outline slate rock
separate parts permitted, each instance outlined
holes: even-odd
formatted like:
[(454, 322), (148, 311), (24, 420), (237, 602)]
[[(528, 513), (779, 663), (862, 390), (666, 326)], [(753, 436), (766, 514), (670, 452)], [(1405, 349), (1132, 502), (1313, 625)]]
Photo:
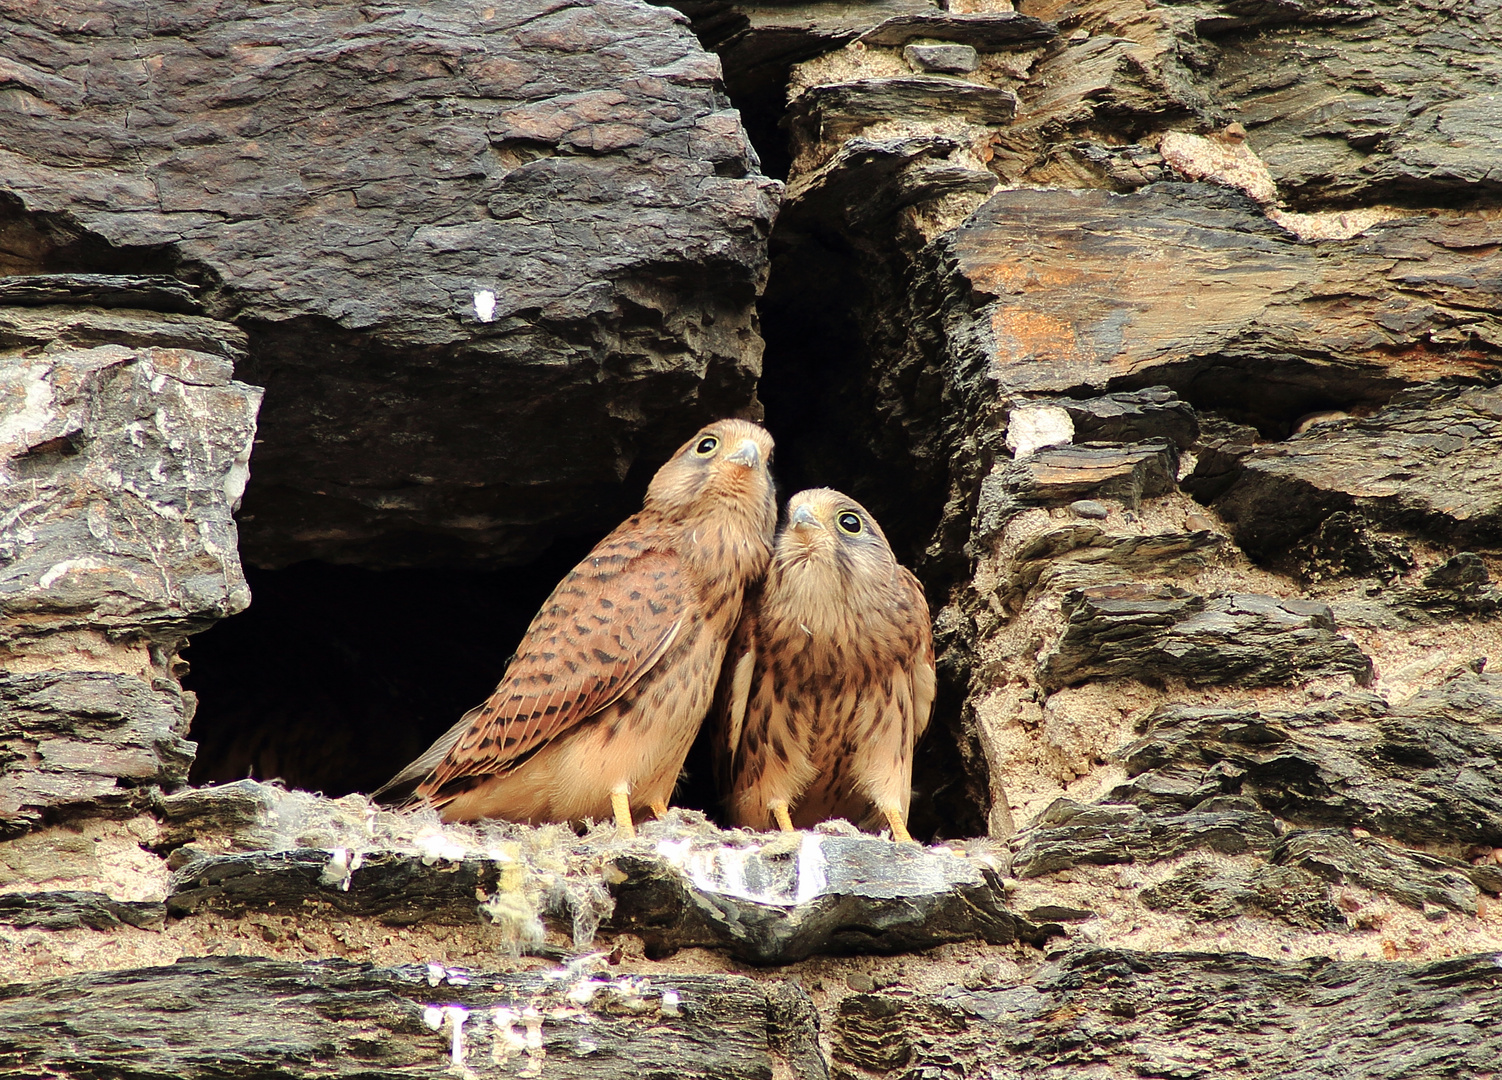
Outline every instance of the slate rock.
[(979, 62), (976, 49), (970, 45), (950, 44), (910, 44), (903, 47), (902, 56), (909, 65), (922, 72), (941, 74), (966, 74), (975, 70)]
[(1418, 910), (1434, 905), (1475, 916), (1480, 889), (1469, 872), (1472, 868), (1461, 860), (1397, 848), (1372, 837), (1353, 837), (1347, 830), (1297, 830), (1282, 836), (1269, 857), (1274, 864), (1301, 868), (1333, 883), (1358, 885), (1392, 897)]
[(846, 140), (828, 162), (802, 175), (789, 188), (781, 218), (791, 230), (803, 225), (825, 228), (836, 222), (853, 229), (866, 229), (881, 225), (902, 208), (957, 192), (977, 191), (983, 194), (995, 187), (995, 176), (950, 159), (958, 157), (964, 143), (946, 135), (917, 135), (879, 140), (856, 137)]
[(1047, 43), (1057, 32), (1057, 26), (1014, 11), (970, 14), (943, 12), (894, 16), (885, 20), (859, 38), (867, 47), (897, 47), (915, 40), (929, 40), (959, 43), (984, 52), (1033, 48)]
[(700, 847), (655, 858), (626, 853), (613, 861), (626, 880), (612, 889), (616, 900), (612, 927), (642, 936), (651, 954), (666, 955), (685, 947), (718, 947), (757, 965), (789, 963), (817, 953), (887, 953), (911, 951), (951, 941), (982, 940), (998, 945), (1033, 937), (1038, 929), (1007, 910), (1004, 889), (996, 871), (982, 862), (863, 836), (831, 836), (806, 831), (794, 844), (771, 842), (745, 847)]
[(1249, 1080), (1273, 1075), (1298, 1080), (1335, 1076), (1387, 1076), (1398, 1063), (1415, 1076), (1484, 1075), (1502, 1053), (1502, 1032), (1490, 1019), (1502, 1006), (1502, 972), (1491, 952), (1420, 964), (1373, 961), (1336, 962), (1322, 956), (1295, 962), (1236, 953), (1148, 952), (1079, 946), (1056, 954), (1019, 985), (978, 991), (951, 984), (933, 995), (882, 993), (845, 997), (829, 1035), (835, 1070), (898, 1070), (905, 1076), (990, 1076), (1011, 1080), (1046, 1072), (1144, 1076), (1214, 1075)]
[[(211, 911), (294, 910), (304, 905), (396, 926), (422, 921), (470, 923), (485, 913), (525, 946), (543, 916), (571, 921), (580, 947), (587, 945), (603, 917), (612, 929), (640, 935), (656, 957), (688, 947), (722, 948), (739, 958), (760, 964), (790, 963), (818, 953), (893, 953), (964, 939), (1004, 943), (1035, 936), (1038, 929), (1009, 911), (994, 861), (891, 843), (875, 836), (808, 832), (771, 838), (718, 830), (691, 815), (648, 827), (640, 841), (622, 841), (607, 827), (563, 843), (521, 826), (499, 826), (512, 840), (487, 833), (478, 841), (459, 826), (452, 836), (389, 813), (371, 822), (363, 841), (352, 846), (216, 852), (189, 845), (172, 851), (167, 911), (180, 919)], [(298, 836), (360, 837), (360, 815), (349, 815), (353, 829), (339, 829), (345, 815), (338, 802), (322, 807), (331, 817), (320, 825), (318, 805), (299, 809), (295, 792), (254, 805), (254, 792), (240, 790), (208, 803), (190, 791), (160, 801), (169, 811), (168, 838), (187, 836), (195, 826), (216, 846), (273, 841), (274, 815), (305, 818)], [(393, 821), (421, 834), (404, 839), (385, 833)]]
[[(1164, 384), (1191, 398), (1196, 408), (1273, 426), (1333, 402), (1381, 401), (1400, 387), (1444, 377), (1475, 377), (1481, 370), (1466, 348), (1493, 357), (1502, 347), (1502, 297), (1490, 283), (1493, 254), (1461, 254), (1457, 238), (1489, 246), (1502, 234), (1502, 225), (1475, 217), (1440, 222), (1419, 217), (1391, 221), (1349, 240), (1303, 240), (1270, 220), (1247, 197), (1207, 184), (1159, 183), (1122, 196), (1098, 190), (1000, 190), (961, 225), (940, 237), (924, 258), (947, 317), (945, 336), (955, 344), (955, 387), (979, 408), (982, 395), (1100, 391), (1122, 382)], [(1185, 307), (1214, 282), (1215, 305), (1199, 317), (1185, 318)], [(1324, 299), (1337, 292), (1352, 299), (1335, 310)], [(1431, 341), (1436, 349), (1408, 350), (1415, 340)]]
[(1031, 878), (1080, 865), (1104, 865), (1161, 861), (1201, 849), (1232, 855), (1268, 852), (1275, 842), (1277, 831), (1273, 816), (1256, 808), (1209, 808), (1182, 813), (1165, 813), (1125, 804), (1084, 805), (1064, 797), (1052, 802), (1021, 836), (1022, 842), (1011, 863), (1014, 876)]
[(1076, 442), (1101, 442), (1137, 443), (1153, 439), (1166, 439), (1173, 442), (1181, 453), (1197, 446), (1201, 436), (1199, 420), (1193, 407), (1167, 386), (1154, 386), (1138, 390), (1124, 391), (1088, 398), (1050, 398), (1037, 400), (1036, 404), (1057, 406), (1068, 412), (1074, 425)]
[(1393, 708), (1377, 696), (1356, 691), (1295, 711), (1165, 706), (1146, 717), (1142, 736), (1119, 752), (1132, 780), (1111, 792), (1111, 798), (1151, 806), (1189, 808), (1214, 795), (1245, 796), (1288, 822), (1312, 828), (1357, 827), (1410, 845), (1502, 845), (1502, 677), (1465, 671)]
[(797, 146), (834, 145), (871, 125), (898, 115), (911, 124), (958, 119), (981, 125), (1005, 125), (1016, 115), (1017, 97), (1010, 91), (983, 84), (936, 76), (913, 75), (859, 80), (811, 86), (791, 102), (784, 122)]
[(290, 911), (306, 903), (329, 907), (341, 914), (370, 917), (389, 925), (408, 925), (422, 921), (477, 921), (477, 895), (496, 892), (501, 871), (496, 861), (480, 858), (437, 860), (396, 852), (299, 849), (288, 851), (198, 855), (172, 873), (166, 907), (173, 916), (182, 917), (205, 911), (240, 912), (271, 907)]
[(626, 0), (596, 0), (562, 7), (538, 0), (481, 8), (451, 0), (404, 8), (341, 0), (304, 9), (236, 8), (195, 0), (150, 13), (127, 0), (105, 0), (83, 34), (65, 7), (17, 8), (0, 31), (16, 92), (32, 103), (9, 117), (0, 184), (23, 270), (173, 272), (197, 284), (205, 311), (237, 322), (251, 338), (241, 377), (272, 388), (262, 420), (254, 486), (241, 523), (249, 557), (268, 567), (316, 557), (376, 566), (524, 562), (559, 534), (614, 525), (628, 510), (620, 482), (636, 463), (656, 464), (707, 419), (754, 410), (761, 349), (752, 308), (766, 272), (766, 237), (778, 201), (720, 84), (720, 69), (674, 11)]
[(565, 968), (542, 974), (498, 973), (419, 965), (385, 968), (335, 959), (303, 964), (247, 957), (186, 958), (174, 965), (84, 974), (0, 987), (0, 1070), (75, 1076), (106, 1073), (127, 1080), (172, 1076), (186, 1080), (244, 1078), (362, 1077), (389, 1075), (441, 1077), (470, 1067), (477, 1073), (531, 1071), (563, 1078), (626, 1078), (650, 1075), (751, 1080), (798, 1066), (800, 1076), (825, 1076), (805, 995), (787, 983), (768, 988), (737, 975), (619, 976)]
[(170, 642), (244, 608), (250, 599), (238, 559), (236, 522), (232, 518), (246, 483), (261, 390), (233, 379), (233, 365), (244, 356), (245, 336), (232, 325), (195, 316), (125, 309), (0, 306), (0, 519), (16, 522), (0, 533), (0, 643), (79, 630)]
[(1354, 642), (1338, 634), (1329, 608), (1319, 603), (1246, 594), (1201, 597), (1174, 586), (1131, 583), (1072, 590), (1063, 599), (1066, 627), (1056, 646), (1040, 660), (1040, 676), (1051, 689), (1072, 685), (1094, 678), (1131, 677), (1150, 681), (1173, 676), (1193, 685), (1224, 684), (1257, 686), (1343, 673), (1365, 685), (1372, 677), (1371, 661)]
[(1204, 921), (1222, 920), (1250, 914), (1273, 918), (1294, 926), (1317, 930), (1346, 929), (1346, 918), (1332, 901), (1329, 885), (1309, 871), (1296, 866), (1268, 865), (1217, 869), (1201, 864), (1191, 864), (1161, 883), (1140, 891), (1139, 900), (1151, 910), (1179, 912)]
[(1238, 479), (1214, 504), (1233, 529), (1237, 542), (1255, 557), (1267, 558), (1313, 532), (1335, 512), (1355, 512), (1386, 528), (1432, 537), (1449, 544), (1497, 547), (1502, 529), (1502, 389), (1479, 387), (1456, 389), (1439, 386), (1405, 392), (1369, 418), (1348, 421), (1335, 430), (1311, 432), (1280, 443), (1261, 446), (1243, 458)]
[(166, 919), (166, 907), (161, 901), (116, 901), (100, 891), (54, 890), (34, 892), (0, 892), (0, 923), (20, 928), (37, 928), (49, 930), (62, 930), (86, 927), (100, 931), (112, 931), (126, 925), (145, 929), (161, 929)]
[(976, 537), (983, 543), (997, 536), (1009, 520), (1025, 509), (1037, 506), (1062, 506), (1083, 499), (1111, 499), (1135, 510), (1143, 500), (1173, 491), (1179, 458), (1173, 443), (1159, 438), (1131, 444), (1093, 443), (1047, 447), (1017, 460), (1000, 462), (981, 484), (976, 515)]
[(31, 306), (65, 305), (110, 308), (128, 308), (202, 315), (202, 309), (196, 298), (197, 289), (185, 281), (166, 275), (78, 274), (18, 274), (0, 278), (0, 305)]
[(195, 745), (186, 740), (193, 703), (170, 679), (149, 683), (138, 676), (102, 671), (46, 671), (35, 673), (0, 672), (0, 837), (17, 835), (48, 821), (79, 814), (126, 813), (147, 808), (157, 789), (174, 789), (186, 783)]

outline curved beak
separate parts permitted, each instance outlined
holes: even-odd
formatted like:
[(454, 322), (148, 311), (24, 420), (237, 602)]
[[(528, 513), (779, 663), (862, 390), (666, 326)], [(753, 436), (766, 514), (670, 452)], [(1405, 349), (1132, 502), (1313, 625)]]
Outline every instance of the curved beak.
[(760, 453), (756, 443), (750, 439), (745, 439), (735, 451), (728, 456), (725, 460), (750, 468), (756, 468), (760, 462)]
[(813, 528), (822, 529), (823, 527), (809, 506), (801, 504), (792, 511), (789, 522), (790, 526), (796, 528)]

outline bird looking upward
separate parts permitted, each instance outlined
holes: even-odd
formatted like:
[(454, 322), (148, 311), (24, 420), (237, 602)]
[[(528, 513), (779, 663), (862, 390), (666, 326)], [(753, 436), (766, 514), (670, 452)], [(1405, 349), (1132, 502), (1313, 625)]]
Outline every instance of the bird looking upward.
[(776, 523), (776, 502), (768, 467), (774, 444), (768, 432), (753, 423), (729, 418), (703, 427), (660, 468), (649, 485), (643, 508), (608, 535), (557, 586), (532, 622), (495, 691), (376, 794), (418, 782), (408, 805), (432, 805), (446, 822), (494, 817), (529, 823), (602, 819), (612, 814), (622, 830), (634, 835), (633, 814), (645, 808), (662, 815), (712, 698), (728, 640), (740, 617), (746, 588), (766, 571)]
[(879, 526), (861, 504), (831, 489), (813, 489), (792, 496), (763, 587), (751, 598), (728, 652), (716, 699), (726, 762), (727, 811), (733, 824), (765, 829), (775, 824), (788, 831), (840, 816), (871, 830), (889, 825), (894, 840), (907, 841), (913, 748), (928, 724), (936, 686), (931, 623), (921, 585), (895, 558)]

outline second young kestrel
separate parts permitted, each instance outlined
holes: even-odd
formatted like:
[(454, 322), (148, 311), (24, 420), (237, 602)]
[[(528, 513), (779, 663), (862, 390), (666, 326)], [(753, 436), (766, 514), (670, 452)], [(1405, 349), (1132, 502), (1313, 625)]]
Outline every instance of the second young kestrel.
[(685, 758), (709, 708), (728, 640), (740, 618), (746, 587), (761, 577), (769, 561), (776, 520), (775, 495), (768, 468), (773, 446), (769, 433), (751, 422), (729, 419), (705, 426), (658, 470), (648, 489), (643, 509), (609, 534), (557, 586), (531, 624), (496, 690), (382, 790), (418, 783), (411, 804), (434, 806), (446, 822), (494, 818), (533, 823), (614, 818), (627, 833), (633, 831), (632, 813), (648, 808), (664, 813)]
[(877, 523), (859, 503), (831, 489), (814, 489), (793, 496), (763, 586), (749, 602), (726, 659), (717, 696), (728, 816), (735, 825), (792, 830), (840, 816), (871, 830), (887, 824), (895, 840), (910, 841), (906, 823), (910, 799), (913, 748), (927, 726), (936, 688), (931, 624), (924, 594), (916, 578), (898, 563)]

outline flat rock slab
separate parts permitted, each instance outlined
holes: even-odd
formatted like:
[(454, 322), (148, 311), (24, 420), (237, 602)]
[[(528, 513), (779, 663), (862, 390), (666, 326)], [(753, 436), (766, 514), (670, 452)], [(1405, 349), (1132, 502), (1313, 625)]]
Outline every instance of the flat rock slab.
[(817, 953), (895, 953), (963, 939), (1005, 943), (1035, 936), (1037, 928), (1007, 910), (1001, 880), (989, 862), (866, 837), (832, 836), (806, 832), (747, 846), (659, 843), (657, 857), (617, 856), (613, 864), (627, 879), (613, 889), (616, 901), (613, 927), (642, 935), (652, 953), (665, 954), (689, 946), (723, 947), (738, 957), (759, 964), (789, 963)]
[(1502, 843), (1502, 677), (1464, 672), (1394, 708), (1377, 696), (1356, 691), (1295, 711), (1166, 706), (1145, 718), (1143, 735), (1120, 752), (1132, 779), (1110, 795), (1146, 806), (1175, 805), (1183, 810), (1215, 796), (1244, 796), (1289, 822), (1308, 827), (1357, 827), (1413, 845), (1502, 847)]
[(981, 125), (1002, 125), (1011, 121), (1017, 110), (1017, 96), (1011, 92), (986, 85), (942, 77), (914, 75), (860, 80), (812, 86), (791, 102), (785, 123), (793, 131), (795, 139), (807, 144), (835, 143), (873, 124), (901, 116), (908, 124), (919, 124), (927, 120), (960, 119)]
[(374, 917), (394, 926), (432, 919), (472, 921), (477, 918), (477, 897), (497, 890), (502, 868), (493, 860), (474, 858), (440, 860), (389, 852), (353, 853), (346, 849), (300, 849), (291, 851), (209, 855), (193, 858), (172, 874), (167, 905), (170, 914), (181, 917), (201, 911), (238, 911), (275, 907), (281, 911), (311, 902), (345, 914)]
[(1287, 441), (1259, 446), (1242, 458), (1239, 479), (1216, 500), (1215, 507), (1232, 526), (1238, 543), (1255, 556), (1269, 557), (1314, 531), (1333, 513), (1353, 511), (1379, 524), (1434, 537), (1443, 543), (1502, 550), (1502, 388), (1464, 389), (1424, 388), (1399, 395), (1385, 408), (1370, 417), (1321, 426)]
[(752, 327), (779, 185), (760, 174), (738, 116), (719, 87), (720, 69), (675, 11), (627, 0), (517, 0), (481, 8), (454, 0), (392, 8), (345, 0), (303, 8), (225, 8), (214, 0), (189, 0), (151, 14), (130, 0), (105, 0), (86, 15), (57, 4), (12, 9), (0, 33), (8, 86), (27, 103), (12, 114), (0, 158), (0, 191), (36, 272), (55, 264), (102, 270), (94, 262), (189, 276), (209, 313), (240, 322), (254, 341), (242, 378), (271, 388), (257, 452), (257, 487), (241, 523), (246, 550), (266, 566), (320, 556), (379, 565), (523, 562), (561, 530), (585, 531), (620, 520), (620, 481), (640, 456), (659, 461), (706, 420), (752, 408), (762, 346)]
[(307, 849), (210, 855), (178, 852), (166, 909), (179, 918), (205, 911), (239, 912), (270, 907), (283, 911), (310, 904), (399, 926), (433, 918), (452, 923), (478, 920), (484, 899), (502, 897), (506, 913), (574, 915), (579, 898), (550, 905), (532, 887), (545, 875), (555, 893), (582, 897), (587, 876), (614, 901), (610, 927), (642, 935), (653, 955), (662, 956), (687, 946), (718, 947), (758, 964), (789, 963), (817, 953), (894, 953), (960, 940), (1014, 941), (1037, 930), (1007, 910), (1003, 886), (991, 862), (862, 836), (833, 836), (810, 832), (764, 842), (716, 842), (703, 838), (591, 844), (592, 867), (578, 871), (581, 880), (561, 881), (556, 858), (546, 867), (514, 849), (504, 856), (435, 857), (402, 852)]
[(471, 973), (436, 965), (381, 968), (338, 960), (301, 964), (253, 958), (204, 958), (169, 966), (99, 973), (0, 987), (0, 1070), (10, 1075), (111, 1076), (120, 1080), (345, 1077), (541, 1076), (601, 1080), (667, 1076), (763, 1080), (778, 1070), (805, 1078), (825, 1076), (809, 1000), (790, 985), (763, 986), (741, 976), (713, 975), (655, 979), (601, 976), (571, 968), (539, 975)]
[(191, 706), (176, 685), (158, 680), (155, 685), (138, 676), (110, 672), (46, 671), (30, 674), (0, 672), (0, 837), (22, 834), (52, 816), (144, 809), (153, 798), (153, 787), (176, 788), (186, 783), (195, 745), (187, 740)]
[(1063, 797), (1050, 804), (1023, 835), (1021, 846), (1012, 860), (1013, 874), (1028, 879), (1079, 865), (1105, 865), (1161, 861), (1196, 851), (1212, 851), (1227, 855), (1264, 854), (1271, 851), (1277, 837), (1277, 825), (1272, 815), (1249, 803), (1242, 806), (1209, 806), (1179, 813), (1152, 812), (1132, 805), (1097, 804), (1088, 806)]
[(58, 930), (86, 927), (101, 931), (114, 930), (126, 925), (142, 928), (161, 929), (167, 916), (166, 906), (159, 901), (116, 901), (102, 892), (79, 890), (53, 890), (32, 892), (0, 892), (0, 923), (19, 928), (35, 928)]
[(47, 305), (74, 305), (113, 308), (137, 308), (186, 314), (201, 314), (201, 306), (196, 299), (197, 289), (185, 282), (166, 275), (36, 274), (0, 277), (0, 305), (42, 306)]
[(1482, 1076), (1493, 1070), (1502, 1053), (1502, 966), (1491, 952), (1430, 963), (1333, 962), (1323, 957), (1292, 963), (1241, 954), (1151, 953), (1081, 947), (1055, 956), (1026, 982), (973, 990), (955, 985), (918, 999), (889, 993), (853, 995), (843, 1000), (831, 1036), (835, 1069), (900, 1070), (903, 1076), (986, 1076), (1014, 1080), (1047, 1072), (1069, 1075), (1265, 1078), (1273, 1075), (1294, 1080), (1391, 1076), (1397, 1067), (1409, 1076)]
[(960, 43), (985, 52), (1033, 48), (1048, 42), (1057, 34), (1057, 28), (1054, 24), (1015, 12), (968, 14), (934, 12), (926, 14), (899, 15), (885, 20), (860, 36), (859, 40), (870, 47), (898, 47), (915, 40), (930, 40)]
[(940, 240), (933, 253), (958, 275), (952, 295), (969, 296), (968, 328), (950, 331), (989, 353), (988, 375), (1006, 392), (1048, 393), (1154, 382), (1193, 392), (1197, 407), (1295, 417), (1324, 402), (1383, 397), (1402, 386), (1450, 375), (1473, 376), (1491, 370), (1502, 347), (1502, 294), (1496, 287), (1502, 224), (1482, 218), (1407, 218), (1386, 222), (1352, 239), (1305, 242), (1268, 219), (1245, 196), (1205, 184), (1161, 183), (1123, 196), (1097, 190), (1003, 190), (995, 194), (961, 226)]
[(1165, 439), (1151, 439), (1127, 444), (1101, 442), (1047, 447), (1018, 459), (1000, 464), (982, 482), (976, 514), (976, 537), (983, 542), (995, 537), (1012, 517), (1029, 507), (1066, 505), (1083, 499), (1110, 499), (1135, 510), (1144, 499), (1174, 491), (1179, 456), (1173, 443)]
[(1040, 660), (1040, 675), (1048, 687), (1059, 688), (1095, 678), (1128, 677), (1149, 680), (1177, 677), (1192, 685), (1222, 684), (1259, 686), (1345, 673), (1364, 685), (1372, 679), (1372, 663), (1355, 642), (1338, 634), (1329, 608), (1320, 603), (1249, 594), (1203, 597), (1169, 585), (1117, 584), (1073, 590), (1064, 597), (1065, 629), (1057, 645)]

